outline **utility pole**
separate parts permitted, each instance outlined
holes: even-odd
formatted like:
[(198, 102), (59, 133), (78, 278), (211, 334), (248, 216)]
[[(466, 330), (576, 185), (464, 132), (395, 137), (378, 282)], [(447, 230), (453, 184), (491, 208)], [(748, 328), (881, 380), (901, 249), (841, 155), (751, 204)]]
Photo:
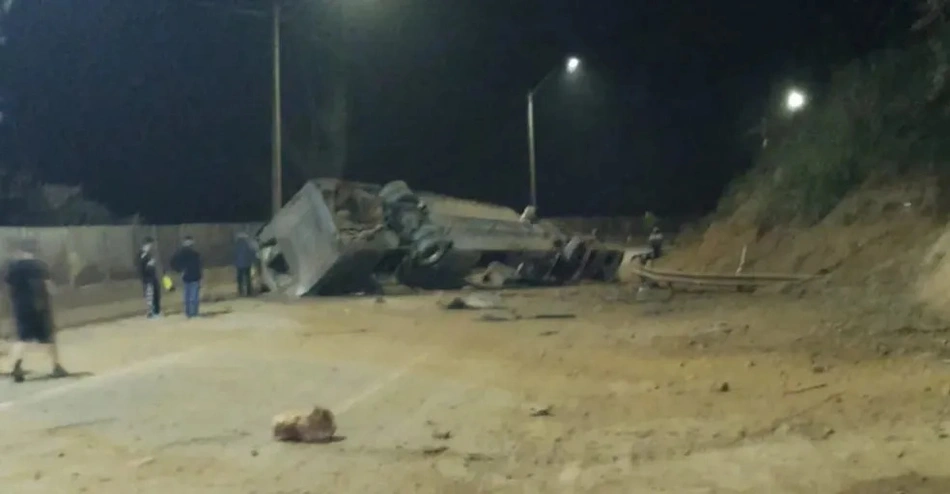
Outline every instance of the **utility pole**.
[[(272, 0), (271, 13), (264, 10), (232, 7), (223, 9), (232, 14), (264, 18), (270, 17), (272, 22), (272, 77), (273, 81), (272, 96), (272, 152), (271, 175), (272, 213), (276, 214), (283, 205), (282, 174), (282, 153), (281, 76), (281, 0)], [(213, 2), (202, 1), (197, 4), (205, 7), (218, 8)]]
[(534, 91), (532, 90), (527, 95), (527, 130), (528, 136), (529, 158), (530, 190), (530, 205), (537, 209), (536, 165), (535, 142), (534, 115)]
[(280, 31), (280, 16), (281, 12), (279, 0), (273, 0), (272, 8), (273, 62), (273, 110), (272, 161), (272, 214), (276, 215), (283, 206), (282, 177), (282, 139), (281, 116), (281, 86), (280, 53), (281, 40)]

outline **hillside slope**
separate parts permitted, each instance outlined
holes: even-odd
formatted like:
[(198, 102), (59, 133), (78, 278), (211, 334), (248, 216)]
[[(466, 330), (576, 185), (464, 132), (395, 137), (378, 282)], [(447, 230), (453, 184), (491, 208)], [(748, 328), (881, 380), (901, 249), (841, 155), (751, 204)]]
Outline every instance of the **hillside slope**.
[(659, 264), (662, 268), (694, 272), (732, 273), (736, 271), (744, 247), (747, 253), (743, 272), (821, 274), (820, 278), (806, 287), (809, 292), (825, 292), (846, 288), (863, 303), (876, 299), (873, 310), (888, 310), (894, 303), (917, 311), (930, 309), (944, 317), (950, 316), (950, 229), (937, 212), (938, 191), (935, 180), (922, 179), (898, 184), (866, 185), (851, 193), (823, 220), (811, 227), (783, 226), (766, 229), (757, 226), (753, 220), (757, 204), (751, 199), (742, 204), (729, 216), (713, 222), (699, 238), (675, 247)]
[(757, 226), (754, 221), (755, 200), (750, 200), (739, 206), (732, 215), (711, 223), (699, 240), (674, 250), (662, 263), (666, 268), (705, 272), (732, 272), (737, 268), (744, 246), (746, 250), (745, 270), (763, 272), (830, 273), (843, 280), (857, 281), (896, 262), (897, 258), (927, 247), (939, 237), (940, 223), (935, 216), (936, 187), (927, 181), (887, 186), (866, 186), (851, 194), (818, 224), (809, 227), (784, 226), (767, 229)]

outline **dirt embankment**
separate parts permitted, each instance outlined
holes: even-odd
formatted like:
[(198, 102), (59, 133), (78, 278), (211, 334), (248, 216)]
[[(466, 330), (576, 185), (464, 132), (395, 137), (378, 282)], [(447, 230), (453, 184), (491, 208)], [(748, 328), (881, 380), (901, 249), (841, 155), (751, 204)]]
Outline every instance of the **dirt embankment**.
[(782, 226), (765, 229), (756, 224), (757, 204), (751, 199), (740, 205), (732, 215), (714, 221), (706, 231), (689, 242), (677, 246), (661, 264), (663, 268), (697, 272), (735, 273), (745, 249), (744, 272), (797, 273), (822, 275), (819, 279), (797, 290), (842, 293), (846, 291), (862, 306), (861, 312), (892, 311), (912, 313), (914, 319), (950, 318), (950, 229), (937, 211), (938, 192), (935, 180), (921, 180), (897, 184), (868, 185), (851, 194), (819, 223), (811, 226)]

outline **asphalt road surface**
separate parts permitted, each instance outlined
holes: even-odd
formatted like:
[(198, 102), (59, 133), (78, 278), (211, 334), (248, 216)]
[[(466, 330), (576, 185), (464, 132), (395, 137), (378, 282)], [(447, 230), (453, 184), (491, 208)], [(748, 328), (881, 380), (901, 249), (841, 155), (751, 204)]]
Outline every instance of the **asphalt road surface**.
[[(126, 320), (63, 333), (63, 359), (70, 370), (83, 375), (60, 380), (43, 378), (49, 367), (42, 353), (28, 355), (29, 381), (23, 384), (0, 381), (0, 485), (9, 493), (165, 493), (618, 492), (735, 493), (895, 492), (903, 483), (925, 489), (906, 492), (949, 492), (943, 414), (947, 400), (939, 390), (946, 377), (914, 358), (885, 367), (863, 364), (819, 374), (798, 355), (761, 351), (742, 343), (695, 356), (692, 340), (723, 313), (706, 304), (660, 320), (602, 290), (530, 290), (504, 299), (527, 317), (517, 321), (479, 321), (479, 311), (448, 311), (438, 308), (435, 296), (307, 300), (295, 303), (237, 302), (208, 306), (213, 315), (193, 322), (174, 317), (156, 321)], [(284, 444), (271, 439), (271, 418), (279, 412), (318, 405), (337, 414), (339, 441), (324, 445)], [(552, 311), (576, 313), (577, 319), (534, 320), (530, 316)], [(849, 401), (851, 396), (895, 396), (892, 402)], [(921, 396), (900, 395), (911, 379)], [(784, 305), (761, 317), (781, 316)], [(788, 396), (775, 386), (796, 388)], [(782, 373), (796, 382), (777, 382)]]

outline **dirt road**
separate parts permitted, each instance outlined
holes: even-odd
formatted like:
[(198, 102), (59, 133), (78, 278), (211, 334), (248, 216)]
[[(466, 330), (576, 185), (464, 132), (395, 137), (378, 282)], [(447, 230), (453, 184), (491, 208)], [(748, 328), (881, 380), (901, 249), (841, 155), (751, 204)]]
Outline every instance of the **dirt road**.
[[(358, 299), (319, 299), (295, 303), (237, 302), (208, 307), (219, 313), (201, 320), (121, 321), (64, 333), (64, 360), (71, 369), (93, 375), (55, 381), (41, 379), (47, 368), (42, 355), (29, 356), (38, 378), (21, 385), (0, 381), (0, 486), (15, 493), (391, 493), (396, 492), (841, 493), (949, 493), (950, 369), (942, 330), (884, 329), (871, 336), (835, 319), (827, 301), (771, 295), (683, 295), (673, 300), (635, 303), (624, 289), (592, 287), (520, 292), (503, 298), (524, 316), (553, 312), (576, 314), (576, 319), (481, 321), (479, 311), (448, 311), (437, 308), (435, 295)], [(328, 407), (338, 415), (341, 442), (306, 446), (271, 441), (270, 420), (277, 412), (316, 405)]]

